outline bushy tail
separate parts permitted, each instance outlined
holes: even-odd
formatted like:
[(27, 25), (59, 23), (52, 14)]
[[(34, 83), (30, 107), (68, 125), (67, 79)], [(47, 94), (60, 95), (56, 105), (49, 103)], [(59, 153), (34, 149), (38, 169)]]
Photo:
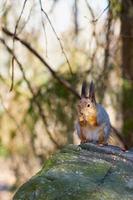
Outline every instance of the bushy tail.
[(111, 127), (111, 133), (108, 140), (108, 144), (112, 145), (117, 146), (124, 150), (127, 150), (127, 147), (125, 143), (123, 138), (122, 137), (115, 129), (116, 128)]

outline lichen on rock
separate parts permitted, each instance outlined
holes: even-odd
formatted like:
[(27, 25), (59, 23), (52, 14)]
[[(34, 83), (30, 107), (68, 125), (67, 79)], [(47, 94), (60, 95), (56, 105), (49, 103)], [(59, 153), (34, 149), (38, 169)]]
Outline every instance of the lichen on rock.
[(119, 149), (111, 146), (103, 147), (98, 147), (93, 144), (84, 144), (80, 146), (73, 145), (69, 145), (64, 148), (58, 152), (54, 155), (46, 162), (41, 171), (34, 176), (27, 182), (19, 188), (14, 197), (13, 200), (78, 200), (120, 200), (133, 200), (133, 156), (129, 151), (129, 158), (128, 156), (128, 152), (125, 153)]

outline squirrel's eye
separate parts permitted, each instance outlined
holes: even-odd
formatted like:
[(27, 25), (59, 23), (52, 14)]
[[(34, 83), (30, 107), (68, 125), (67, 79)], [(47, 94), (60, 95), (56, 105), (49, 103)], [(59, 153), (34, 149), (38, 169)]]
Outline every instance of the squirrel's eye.
[(90, 107), (90, 104), (88, 104), (87, 107)]

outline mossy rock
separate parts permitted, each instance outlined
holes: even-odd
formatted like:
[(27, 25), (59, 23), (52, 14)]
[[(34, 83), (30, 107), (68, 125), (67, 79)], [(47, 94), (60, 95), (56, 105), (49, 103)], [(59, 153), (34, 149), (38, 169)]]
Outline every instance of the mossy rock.
[(64, 148), (51, 157), (45, 164), (41, 171), (34, 176), (27, 182), (19, 188), (14, 197), (13, 200), (78, 200), (133, 200), (133, 151), (129, 152), (124, 152), (118, 148), (110, 146), (102, 147), (98, 147), (93, 144), (85, 144), (80, 146), (70, 145)]

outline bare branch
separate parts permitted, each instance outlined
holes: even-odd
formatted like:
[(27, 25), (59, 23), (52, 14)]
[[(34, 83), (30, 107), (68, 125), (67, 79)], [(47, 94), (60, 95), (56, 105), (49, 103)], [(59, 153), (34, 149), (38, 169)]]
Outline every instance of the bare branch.
[(33, 8), (35, 5), (34, 3), (31, 7), (27, 18), (21, 27), (17, 34), (17, 36), (20, 34), (28, 23), (30, 19)]
[(97, 47), (95, 49), (94, 48), (90, 61), (91, 59), (91, 67), (88, 71), (89, 74), (93, 69), (95, 65), (95, 62), (94, 64), (96, 57), (96, 55), (98, 48), (97, 48), (99, 45), (100, 47), (99, 43), (98, 38), (96, 34), (96, 23), (94, 23), (95, 19), (95, 16), (93, 11), (90, 5), (87, 0), (85, 0), (87, 6), (90, 12), (92, 19), (91, 21), (92, 25), (92, 38), (90, 41), (90, 45), (91, 47), (92, 40), (93, 38), (95, 40), (96, 44)]
[(92, 21), (90, 22), (95, 22), (93, 23), (97, 22), (104, 13), (109, 7), (110, 5), (110, 0), (108, 4), (98, 16), (96, 18), (93, 11), (87, 0), (85, 0), (87, 6), (90, 12), (92, 17)]
[(78, 28), (79, 30), (78, 25), (78, 0), (75, 0), (74, 3), (74, 14), (75, 28), (75, 35), (79, 34), (78, 33)]
[(44, 116), (44, 112), (41, 106), (36, 97), (36, 95), (33, 89), (32, 88), (32, 87), (26, 76), (22, 66), (20, 62), (19, 62), (12, 49), (9, 48), (4, 39), (0, 38), (0, 40), (6, 48), (10, 54), (14, 57), (14, 59), (18, 65), (22, 73), (24, 79), (27, 84), (28, 87), (30, 91), (34, 98), (34, 102), (38, 109), (39, 113), (41, 117), (46, 130), (48, 134), (48, 135), (53, 143), (59, 148), (60, 146), (55, 140), (52, 135), (48, 128), (48, 126), (45, 115)]
[(92, 9), (87, 0), (85, 0), (87, 6), (89, 10), (92, 17), (92, 21), (94, 21), (95, 18), (94, 13)]
[(41, 9), (41, 12), (44, 14), (48, 21), (56, 37), (59, 42), (62, 52), (65, 58), (69, 68), (71, 75), (73, 75), (72, 68), (66, 54), (64, 50), (63, 45), (54, 27), (47, 13), (45, 13), (47, 12), (43, 10), (45, 9), (43, 9), (41, 0), (39, 0), (40, 5)]
[(95, 18), (93, 22), (97, 22), (104, 13), (109, 7), (110, 5), (110, 1), (108, 4), (100, 14)]
[[(16, 23), (14, 32), (13, 37), (13, 51), (14, 53), (15, 43), (15, 37), (17, 34), (17, 29), (19, 25), (19, 23), (21, 19), (22, 15), (24, 11), (24, 10), (27, 0), (25, 0), (23, 4), (23, 6), (19, 17)], [(12, 58), (12, 73), (11, 78), (12, 76), (11, 80), (11, 84), (10, 91), (12, 91), (14, 82), (14, 55)]]
[(5, 10), (6, 10), (7, 0), (6, 0), (2, 2), (0, 2), (1, 3), (0, 8), (0, 16), (4, 14)]
[[(15, 39), (19, 41), (22, 44), (35, 56), (36, 56), (36, 59), (37, 57), (44, 66), (45, 64), (45, 67), (49, 70), (53, 77), (67, 89), (73, 93), (77, 98), (80, 98), (80, 96), (74, 88), (72, 87), (70, 83), (61, 77), (58, 76), (58, 75), (52, 68), (41, 56), (29, 43), (22, 39), (21, 39), (17, 36), (15, 36)], [(11, 37), (13, 37), (14, 34), (9, 31), (5, 28), (2, 28), (2, 31), (7, 35)]]
[(109, 16), (107, 26), (106, 40), (106, 44), (105, 53), (104, 52), (105, 56), (104, 54), (104, 60), (103, 73), (104, 73), (107, 68), (109, 58), (109, 54), (110, 40), (110, 32), (112, 21), (112, 14), (110, 10), (109, 12)]
[(9, 111), (5, 106), (1, 95), (0, 94), (1, 104), (8, 116), (14, 123), (17, 129), (21, 134), (21, 135), (24, 140), (24, 135), (22, 129), (20, 125), (15, 118)]
[(100, 74), (99, 75), (97, 80), (101, 80), (99, 84), (99, 85), (101, 89), (99, 90), (100, 92), (101, 100), (103, 100), (104, 94), (107, 88), (108, 84), (109, 68), (109, 63), (110, 47), (110, 37), (112, 22), (112, 13), (110, 8), (108, 11), (108, 18), (106, 30), (106, 35), (105, 35), (106, 37), (105, 42), (104, 55), (103, 68)]
[[(47, 51), (48, 53), (47, 44), (47, 37), (46, 30), (43, 18), (42, 11), (41, 12), (41, 21), (43, 29), (45, 39), (46, 49), (46, 56), (47, 58), (48, 54)], [(40, 10), (41, 8), (41, 2), (40, 4)]]
[(56, 3), (60, 0), (53, 0), (53, 3), (49, 11), (49, 13), (52, 13), (53, 9), (54, 10)]

